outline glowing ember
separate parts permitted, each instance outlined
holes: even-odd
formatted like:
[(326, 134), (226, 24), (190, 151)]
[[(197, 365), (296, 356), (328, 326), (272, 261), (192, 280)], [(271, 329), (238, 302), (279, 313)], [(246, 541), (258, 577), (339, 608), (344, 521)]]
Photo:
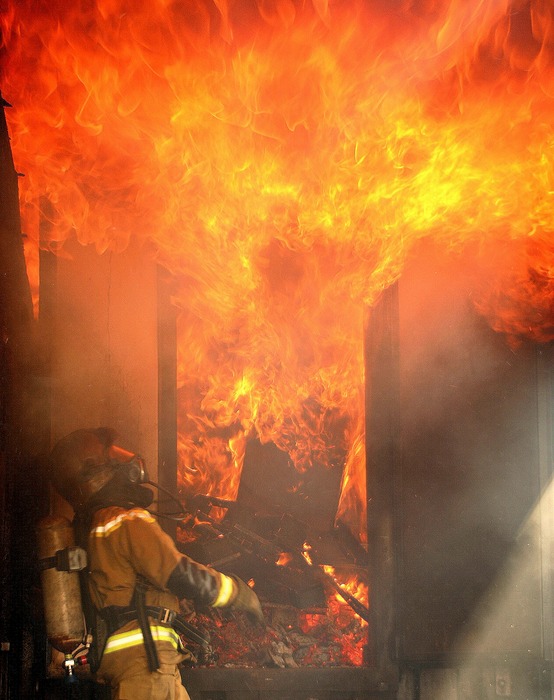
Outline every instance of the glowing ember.
[(292, 558), (292, 556), (288, 553), (283, 552), (281, 554), (276, 562), (276, 565), (281, 566), (285, 566), (291, 562)]
[(475, 302), (495, 330), (541, 342), (552, 340), (554, 169), (553, 103), (554, 87), (554, 10), (551, 3), (500, 0), (425, 2), (402, 0), (382, 2), (302, 3), (291, 0), (227, 3), (105, 0), (94, 3), (52, 3), (45, 0), (4, 0), (2, 17), (1, 88), (14, 107), (8, 114), (16, 167), (26, 174), (20, 184), (25, 233), (37, 246), (40, 217), (51, 222), (41, 244), (59, 252), (68, 236), (103, 249), (123, 250), (132, 236), (147, 243), (158, 261), (176, 275), (176, 302), (180, 308), (180, 477), (188, 489), (233, 498), (238, 487), (246, 443), (253, 435), (287, 450), (300, 472), (345, 464), (339, 514), (361, 538), (364, 523), (362, 310), (401, 274), (405, 260), (420, 240), (430, 238), (448, 250), (472, 246), (484, 258), (499, 247), (506, 251)]
[[(217, 650), (217, 659), (199, 659), (199, 665), (210, 665), (216, 662), (218, 666), (235, 667), (265, 667), (334, 666), (362, 666), (364, 648), (367, 643), (367, 633), (359, 618), (331, 599), (327, 611), (298, 613), (296, 621), (289, 620), (286, 624), (275, 621), (264, 630), (255, 629), (239, 616), (229, 619), (199, 615), (196, 622), (210, 638), (212, 646)], [(265, 608), (266, 617), (271, 620), (272, 610)]]
[[(338, 584), (344, 589), (362, 603), (367, 606), (368, 604), (368, 588), (366, 584), (361, 581), (355, 576), (350, 576), (347, 581)], [(324, 566), (323, 568), (327, 574), (337, 581), (334, 567), (328, 566)], [(343, 598), (337, 593), (334, 594), (335, 599), (340, 605), (348, 607)], [(342, 611), (343, 616), (346, 613), (356, 615), (360, 620), (360, 625), (368, 624), (364, 621), (350, 608), (348, 608), (348, 611)]]

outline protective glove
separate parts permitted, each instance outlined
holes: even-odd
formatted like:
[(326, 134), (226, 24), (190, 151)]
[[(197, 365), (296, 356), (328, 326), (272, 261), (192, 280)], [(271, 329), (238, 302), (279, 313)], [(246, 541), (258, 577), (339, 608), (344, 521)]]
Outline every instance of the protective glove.
[(264, 627), (266, 624), (260, 602), (256, 594), (243, 580), (233, 575), (229, 577), (232, 578), (235, 589), (234, 593), (230, 601), (230, 606), (236, 610), (244, 611), (250, 621)]

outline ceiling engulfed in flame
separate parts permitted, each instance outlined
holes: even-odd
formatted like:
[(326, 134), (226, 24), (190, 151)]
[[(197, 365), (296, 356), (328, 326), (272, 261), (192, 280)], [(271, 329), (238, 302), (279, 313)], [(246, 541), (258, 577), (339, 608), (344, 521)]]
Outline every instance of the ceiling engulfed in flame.
[(497, 331), (542, 342), (552, 339), (554, 191), (554, 6), (547, 0), (374, 0), (370, 1), (222, 0), (2, 0), (1, 87), (3, 95), (14, 107), (8, 115), (16, 167), (26, 175), (19, 184), (26, 235), (37, 239), (41, 205), (47, 198), (52, 240), (41, 243), (61, 252), (69, 236), (102, 250), (123, 250), (133, 237), (176, 277), (175, 300), (181, 309), (182, 475), (195, 489), (206, 490), (211, 473), (222, 490), (234, 490), (246, 439), (254, 434), (287, 450), (301, 472), (342, 452), (346, 467), (342, 509), (363, 520), (363, 486), (359, 472), (363, 463), (363, 309), (400, 275), (407, 258), (421, 240), (430, 239), (449, 250), (501, 251), (475, 304)]

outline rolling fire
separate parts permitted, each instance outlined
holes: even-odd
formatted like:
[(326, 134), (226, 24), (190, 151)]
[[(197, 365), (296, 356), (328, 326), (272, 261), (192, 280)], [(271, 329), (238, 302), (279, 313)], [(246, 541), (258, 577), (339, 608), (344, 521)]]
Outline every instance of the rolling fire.
[[(338, 454), (345, 467), (339, 516), (363, 538), (364, 513), (363, 312), (398, 276), (419, 242), (430, 239), (446, 250), (470, 249), (489, 266), (475, 302), (477, 309), (513, 343), (524, 337), (542, 343), (553, 339), (554, 115), (554, 8), (542, 0), (454, 0), (296, 1), (106, 0), (66, 3), (41, 0), (2, 0), (1, 92), (13, 106), (8, 115), (16, 166), (25, 176), (19, 182), (26, 240), (62, 254), (69, 237), (103, 250), (122, 251), (134, 237), (174, 276), (175, 302), (179, 308), (180, 476), (193, 491), (234, 498), (249, 437), (274, 442), (291, 456), (299, 472), (327, 468)], [(48, 237), (39, 241), (40, 221), (49, 219)]]

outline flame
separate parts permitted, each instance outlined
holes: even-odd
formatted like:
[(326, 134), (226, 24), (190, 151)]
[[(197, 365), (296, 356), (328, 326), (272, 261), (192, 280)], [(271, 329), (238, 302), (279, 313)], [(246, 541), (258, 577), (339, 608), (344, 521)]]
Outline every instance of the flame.
[[(336, 571), (333, 566), (323, 565), (322, 568), (326, 574), (334, 579), (342, 588), (367, 607), (368, 607), (368, 585), (355, 574), (347, 575), (343, 581), (337, 581)], [(337, 591), (333, 598), (341, 605), (349, 606)], [(362, 625), (368, 624), (364, 621), (349, 607), (351, 614), (359, 618)]]
[[(341, 662), (358, 666), (363, 664), (364, 648), (367, 643), (367, 631), (368, 623), (355, 612), (338, 592), (334, 591), (328, 594), (327, 614), (303, 613), (301, 621), (301, 628), (305, 633), (310, 634), (317, 630), (326, 618), (332, 619), (335, 628), (338, 634), (337, 643), (339, 645)], [(327, 565), (321, 565), (322, 570), (344, 589), (361, 603), (367, 607), (369, 596), (367, 583), (363, 581), (355, 574), (351, 574), (343, 578), (342, 582), (338, 582), (335, 568)], [(304, 545), (304, 555), (308, 563), (312, 564), (311, 560), (307, 551), (311, 547)], [(309, 656), (305, 661), (310, 662)]]
[(473, 246), (483, 257), (502, 246), (518, 264), (498, 264), (475, 304), (495, 328), (513, 338), (552, 341), (554, 170), (554, 140), (551, 117), (554, 92), (554, 8), (541, 0), (500, 0), (375, 3), (279, 0), (234, 3), (103, 0), (93, 3), (48, 3), (44, 0), (4, 0), (0, 24), (0, 75), (2, 91), (14, 106), (8, 115), (16, 167), (26, 174), (20, 183), (22, 217), (28, 238), (60, 254), (68, 237), (102, 250), (122, 250), (133, 236), (175, 277), (175, 302), (181, 311), (179, 344), (180, 478), (187, 489), (231, 497), (236, 495), (247, 442), (253, 435), (287, 450), (299, 471), (345, 465), (340, 515), (362, 536), (365, 508), (363, 477), (363, 309), (401, 274), (405, 260), (420, 240), (431, 239), (448, 251)]
[(313, 566), (313, 562), (310, 553), (311, 547), (308, 543), (304, 543), (303, 546), (301, 553), (303, 557), (310, 566)]
[[(368, 607), (368, 601), (369, 595), (367, 583), (362, 580), (357, 574), (350, 574), (344, 577), (342, 581), (338, 581), (335, 567), (324, 564), (318, 564), (323, 572), (348, 593), (358, 600), (359, 602)], [(347, 606), (341, 612), (342, 616), (346, 615), (347, 618), (356, 617), (362, 627), (368, 623), (361, 619), (359, 615), (352, 609), (338, 591), (334, 591), (331, 595), (330, 600), (330, 608), (336, 610), (343, 606)], [(308, 543), (304, 543), (301, 554), (310, 566), (315, 566), (310, 553), (311, 547)]]
[(282, 552), (275, 563), (279, 566), (287, 566), (292, 560), (292, 556), (290, 553)]

